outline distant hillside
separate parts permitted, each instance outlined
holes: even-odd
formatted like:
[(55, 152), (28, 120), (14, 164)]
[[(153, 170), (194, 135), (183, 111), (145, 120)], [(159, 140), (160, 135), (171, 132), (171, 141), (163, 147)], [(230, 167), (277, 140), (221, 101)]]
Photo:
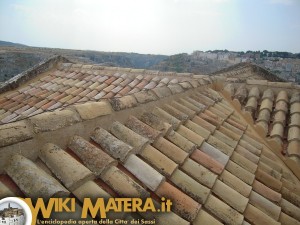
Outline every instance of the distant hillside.
[(202, 59), (196, 58), (193, 54), (191, 55), (184, 53), (180, 54), (173, 55), (163, 60), (157, 64), (152, 67), (152, 69), (163, 71), (187, 72), (198, 74), (207, 74), (215, 72), (219, 70), (227, 67), (232, 65), (234, 64), (224, 61), (220, 61), (209, 59)]
[(98, 64), (108, 66), (122, 67), (133, 68), (142, 68), (149, 69), (153, 66), (159, 63), (163, 60), (169, 57), (164, 55), (140, 54), (136, 53), (116, 52), (103, 52), (99, 51), (79, 50), (60, 49), (46, 48), (28, 47), (24, 48), (24, 46), (0, 46), (0, 83), (5, 81), (38, 63), (45, 59), (53, 56), (54, 55), (60, 55), (75, 63), (88, 64)]
[(27, 46), (22, 44), (10, 42), (5, 41), (1, 41), (0, 39), (0, 46), (10, 46), (21, 47), (25, 47)]
[(48, 57), (48, 55), (40, 54), (29, 53), (15, 52), (8, 52), (4, 53), (0, 53), (0, 82), (3, 82), (26, 70), (33, 66), (37, 64)]

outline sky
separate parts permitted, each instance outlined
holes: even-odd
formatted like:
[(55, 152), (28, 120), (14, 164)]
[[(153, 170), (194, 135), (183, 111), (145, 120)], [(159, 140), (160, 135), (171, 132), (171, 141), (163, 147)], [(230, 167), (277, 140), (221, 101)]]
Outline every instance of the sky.
[[(21, 208), (19, 209), (23, 208), (19, 205), (13, 202), (11, 202), (10, 205), (12, 208)], [(6, 203), (0, 204), (0, 210), (3, 210), (4, 208), (8, 208), (8, 202), (4, 202)]]
[(191, 53), (196, 50), (208, 51), (218, 49), (236, 51), (259, 50), (300, 52), (300, 0), (0, 0), (0, 40), (25, 44), (30, 46), (103, 51), (116, 52), (134, 52), (148, 54), (162, 54), (169, 55), (181, 53)]

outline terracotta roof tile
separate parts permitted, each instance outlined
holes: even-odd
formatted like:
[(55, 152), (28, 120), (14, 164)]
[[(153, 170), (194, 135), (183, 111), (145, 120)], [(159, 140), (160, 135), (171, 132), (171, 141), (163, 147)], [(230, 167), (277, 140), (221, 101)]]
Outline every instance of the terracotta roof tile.
[(152, 90), (159, 98), (163, 98), (171, 95), (172, 94), (170, 89), (167, 87), (155, 87), (157, 88), (153, 88)]
[(205, 107), (204, 108), (202, 104), (202, 107), (198, 107), (197, 104), (195, 104), (183, 98), (179, 98), (181, 99), (177, 99), (179, 100), (175, 102), (178, 102), (185, 107), (182, 109), (188, 108), (188, 109), (193, 111), (190, 112), (192, 112), (191, 116), (192, 114), (193, 116), (195, 111), (196, 113), (197, 114), (202, 111), (203, 111)]
[(69, 147), (83, 162), (96, 176), (100, 176), (103, 172), (106, 169), (110, 166), (115, 166), (117, 165), (117, 161), (112, 158), (107, 154), (103, 151), (90, 143), (84, 139), (78, 136), (74, 136), (70, 141), (69, 143)]
[(200, 148), (200, 150), (207, 154), (220, 163), (224, 166), (226, 165), (229, 159), (229, 157), (221, 151), (213, 146), (205, 142), (204, 142)]
[(138, 134), (117, 121), (116, 121), (112, 123), (110, 130), (112, 134), (122, 141), (123, 141), (134, 148), (134, 152), (138, 153), (139, 152), (144, 149), (144, 148), (149, 142), (150, 141), (146, 138)]
[(282, 184), (282, 182), (281, 182), (275, 178), (263, 171), (259, 168), (258, 169), (255, 175), (256, 179), (267, 186), (275, 191), (280, 191)]
[(288, 95), (286, 91), (280, 91), (277, 96), (276, 98), (276, 102), (281, 101), (285, 101), (287, 104), (289, 101)]
[(188, 114), (185, 113), (170, 105), (167, 104), (163, 106), (163, 109), (170, 114), (176, 118), (181, 121), (187, 121), (189, 118)]
[(224, 165), (217, 161), (212, 157), (208, 155), (201, 151), (197, 150), (195, 150), (191, 155), (190, 157), (194, 160), (200, 164), (204, 166), (210, 170), (216, 173), (217, 174), (221, 174), (224, 168)]
[(229, 159), (228, 165), (227, 163), (226, 170), (227, 170), (232, 173), (232, 174), (236, 176), (246, 183), (250, 185), (252, 185), (253, 181), (254, 181), (255, 177), (253, 174), (246, 170), (245, 169), (234, 162), (230, 160)]
[(290, 104), (292, 104), (296, 102), (300, 102), (300, 92), (297, 92), (293, 93), (290, 100)]
[(206, 224), (222, 225), (223, 224), (208, 213), (202, 208), (193, 222), (193, 224), (197, 225)]
[(261, 154), (261, 150), (248, 143), (248, 142), (242, 139), (241, 139), (239, 143), (240, 145), (249, 151), (258, 156)]
[(129, 86), (129, 83), (132, 82), (132, 79), (128, 78), (125, 79), (119, 84), (124, 87), (126, 86)]
[(226, 184), (219, 180), (217, 180), (213, 188), (213, 192), (220, 198), (229, 205), (241, 213), (243, 213), (247, 205), (249, 200), (245, 197), (233, 189), (226, 185)]
[(119, 92), (119, 91), (123, 89), (123, 87), (121, 86), (117, 86), (110, 91), (115, 94)]
[(157, 85), (157, 83), (153, 81), (149, 83), (143, 88), (148, 89), (152, 89), (156, 87)]
[(288, 215), (282, 212), (281, 211), (280, 217), (280, 221), (282, 225), (287, 225), (291, 224), (300, 225), (300, 222), (296, 220)]
[(298, 127), (290, 127), (288, 131), (288, 140), (289, 142), (293, 140), (300, 140), (300, 128)]
[(282, 212), (283, 212), (296, 219), (299, 221), (300, 221), (300, 213), (299, 215), (300, 209), (298, 208), (293, 204), (283, 198), (282, 197), (280, 204)]
[(287, 189), (288, 188), (283, 187), (281, 191), (282, 195), (283, 198), (287, 200), (291, 203), (298, 207), (300, 207), (300, 196), (294, 193)]
[[(297, 133), (292, 130), (299, 127), (297, 121), (297, 95), (291, 98), (291, 106), (289, 110), (288, 96), (293, 92), (291, 84), (281, 95), (282, 88), (266, 91), (260, 100), (260, 85), (247, 86), (236, 83), (232, 86), (241, 87), (237, 98), (248, 100), (246, 107), (250, 108), (254, 119), (258, 117), (256, 125), (252, 127), (248, 117), (249, 113), (244, 114), (230, 100), (226, 100), (219, 92), (207, 87), (211, 82), (214, 89), (224, 80), (221, 76), (213, 76), (201, 81), (204, 76), (114, 68), (99, 66), (71, 64), (52, 71), (46, 78), (30, 84), (18, 91), (8, 101), (7, 96), (0, 98), (0, 105), (12, 105), (7, 111), (0, 106), (0, 119), (5, 122), (9, 122), (36, 115), (28, 120), (26, 127), (22, 125), (12, 133), (5, 128), (0, 128), (0, 146), (4, 144), (4, 149), (12, 150), (22, 142), (22, 152), (32, 159), (38, 154), (38, 149), (29, 147), (41, 134), (44, 138), (38, 141), (42, 148), (40, 155), (45, 164), (39, 159), (31, 163), (38, 168), (36, 175), (42, 169), (48, 172), (58, 184), (67, 187), (81, 202), (85, 196), (130, 197), (150, 197), (145, 188), (151, 192), (151, 197), (157, 200), (167, 192), (173, 200), (173, 212), (169, 214), (161, 214), (153, 213), (141, 216), (145, 218), (155, 218), (157, 223), (168, 225), (179, 224), (186, 225), (190, 222), (194, 224), (278, 224), (277, 220), (284, 224), (294, 223), (298, 215), (300, 190), (297, 189), (298, 184), (296, 168), (291, 160), (283, 161), (270, 148), (275, 142), (258, 135), (255, 130), (261, 124), (266, 127), (266, 134), (283, 142), (282, 150), (286, 150), (293, 160), (297, 161), (299, 145)], [(65, 134), (67, 138), (71, 138), (70, 149), (61, 149), (57, 146), (68, 146), (63, 137), (58, 143), (56, 129)], [(20, 182), (9, 184), (1, 175), (0, 182), (14, 190), (24, 190)], [(91, 104), (104, 105), (108, 106), (109, 114), (102, 114), (102, 109), (91, 110)], [(110, 133), (101, 128), (94, 129), (99, 122), (106, 129), (111, 126)], [(137, 84), (150, 89), (146, 92), (136, 87)], [(276, 101), (273, 108), (274, 94), (279, 92)], [(58, 110), (37, 115), (41, 112), (54, 109)], [(45, 145), (44, 140), (51, 140), (52, 144)], [(53, 136), (49, 139), (46, 131), (50, 131)], [(266, 105), (265, 109), (258, 112), (260, 106)], [(84, 126), (85, 130), (81, 132), (82, 123), (90, 126)], [(98, 177), (94, 182), (92, 172)], [(103, 98), (110, 100), (94, 102)], [(84, 134), (84, 139), (75, 135)], [(269, 116), (261, 116), (266, 111)], [(9, 129), (14, 129), (15, 121)], [(293, 134), (288, 135), (288, 127)], [(64, 131), (72, 129), (72, 134)], [(28, 154), (28, 148), (34, 149)], [(116, 119), (122, 122), (112, 122)], [(290, 172), (289, 167), (296, 173)]]
[(231, 160), (243, 168), (247, 170), (252, 173), (256, 173), (255, 172), (258, 166), (254, 163), (246, 158), (240, 154), (236, 152), (234, 152), (231, 158)]
[(37, 111), (37, 108), (33, 107), (31, 107), (25, 111), (21, 113), (21, 116), (25, 117), (28, 116), (34, 112)]
[(141, 135), (146, 138), (152, 143), (158, 138), (162, 135), (161, 132), (159, 132), (156, 130), (152, 128), (135, 117), (134, 116), (130, 116), (125, 125), (135, 132)]
[(248, 204), (247, 208), (246, 209), (244, 214), (246, 219), (253, 224), (265, 224), (276, 225), (280, 225), (280, 222), (278, 222), (273, 219), (264, 213), (260, 210), (255, 207), (251, 204)]
[(176, 163), (159, 151), (155, 148), (148, 144), (140, 154), (145, 160), (161, 173), (167, 176), (171, 176), (175, 170), (178, 166)]
[(107, 94), (103, 91), (101, 91), (101, 92), (94, 96), (95, 101), (96, 100), (98, 100)]
[(281, 198), (281, 194), (271, 189), (265, 185), (260, 182), (256, 180), (255, 180), (253, 184), (253, 190), (259, 194), (263, 196), (273, 202), (278, 203), (280, 202)]
[(185, 126), (205, 139), (208, 139), (209, 135), (210, 137), (210, 132), (201, 126), (195, 123), (190, 120), (188, 120), (185, 124)]
[(291, 103), (290, 109), (290, 113), (291, 115), (295, 113), (300, 113), (300, 102), (296, 102), (292, 104)]
[(101, 177), (103, 181), (107, 183), (113, 190), (121, 196), (124, 197), (137, 197), (144, 198), (149, 197), (149, 193), (141, 186), (119, 169), (113, 166), (111, 166), (105, 171)]
[(255, 97), (250, 97), (248, 100), (246, 106), (245, 104), (245, 109), (249, 111), (253, 111), (257, 109), (257, 103), (258, 105), (257, 98)]
[(274, 102), (267, 98), (263, 100), (262, 100), (259, 111), (261, 111), (265, 109), (270, 110), (268, 111), (272, 112), (273, 103)]
[(58, 102), (56, 103), (47, 109), (49, 110), (53, 110), (58, 108), (63, 105), (61, 102)]
[(283, 138), (284, 128), (282, 124), (280, 123), (276, 123), (275, 125), (274, 123), (272, 130), (270, 134), (270, 137), (278, 137)]
[(165, 121), (172, 125), (173, 129), (176, 130), (177, 128), (181, 123), (181, 121), (176, 118), (175, 117), (171, 115), (167, 112), (160, 108), (156, 107), (152, 112), (154, 115), (161, 118)]
[(290, 121), (289, 126), (292, 127), (290, 126), (295, 126), (300, 127), (300, 114), (298, 113), (294, 113), (296, 114), (292, 114), (290, 118)]
[(146, 186), (152, 191), (156, 191), (160, 185), (162, 183), (165, 181), (165, 177), (163, 176), (150, 166), (134, 154), (131, 154), (126, 160), (124, 163), (124, 167), (129, 171), (137, 178)]
[(132, 88), (134, 87), (139, 83), (141, 82), (137, 79), (132, 80), (128, 85)]
[[(40, 157), (51, 170), (61, 181), (68, 189), (72, 191), (74, 190), (86, 182), (86, 181), (94, 179), (92, 172), (85, 167), (62, 149), (57, 146), (53, 144), (48, 143), (41, 149), (40, 153)], [(64, 162), (68, 162), (67, 164)]]
[(277, 102), (275, 106), (274, 112), (281, 111), (285, 112), (286, 114), (288, 111), (288, 104), (284, 101), (281, 100)]
[(288, 144), (288, 146), (287, 151), (289, 155), (296, 155), (300, 157), (300, 141), (298, 140), (294, 140), (292, 141)]
[(251, 88), (248, 94), (248, 98), (252, 97), (259, 98), (260, 96), (260, 89), (259, 91), (258, 87), (255, 86)]
[(157, 148), (159, 150), (175, 162), (179, 164), (182, 164), (188, 156), (188, 153), (187, 153), (181, 149), (171, 142), (162, 137), (159, 137), (156, 142), (153, 143), (153, 147)]
[(279, 218), (281, 210), (281, 208), (270, 201), (257, 193), (254, 191), (252, 191), (249, 198), (251, 204), (265, 213), (277, 221)]
[(164, 182), (158, 189), (156, 192), (157, 196), (168, 198), (172, 200), (173, 206), (174, 211), (180, 215), (180, 216), (189, 221), (191, 221), (196, 217), (198, 212), (200, 209), (201, 205), (194, 200), (190, 197), (179, 190), (167, 182)]
[(222, 174), (221, 174), (219, 178), (223, 183), (227, 184), (227, 185), (235, 190), (244, 196), (248, 198), (252, 189), (252, 187), (244, 182), (234, 175), (226, 170), (224, 170)]
[(153, 128), (160, 132), (162, 132), (163, 135), (165, 135), (169, 133), (171, 129), (171, 125), (163, 120), (159, 117), (152, 113), (146, 112), (144, 113), (143, 113), (141, 117), (140, 116), (141, 121), (147, 124)]
[(123, 96), (127, 94), (131, 89), (129, 86), (125, 86), (122, 90), (119, 91), (119, 95)]
[(187, 159), (184, 163), (181, 168), (182, 170), (200, 183), (210, 188), (212, 188), (217, 178), (217, 175), (212, 172), (211, 171), (200, 164), (188, 158)]
[(177, 130), (178, 133), (193, 143), (198, 146), (201, 146), (205, 139), (201, 136), (195, 132), (182, 125), (181, 124)]
[[(49, 198), (54, 196), (59, 193), (61, 197), (62, 196), (66, 196), (69, 194), (68, 190), (61, 185), (58, 181), (36, 166), (33, 162), (26, 158), (20, 155), (15, 155), (11, 158), (10, 163), (6, 169), (7, 173), (26, 195), (31, 197), (35, 199), (35, 198), (40, 197)], [(39, 183), (37, 186), (33, 180)]]
[[(282, 111), (279, 111), (275, 113), (274, 118), (274, 122), (272, 123), (282, 123), (280, 124), (285, 125), (286, 121), (286, 113)], [(296, 113), (295, 115), (297, 115)]]
[(172, 175), (170, 179), (176, 186), (187, 194), (188, 194), (194, 199), (198, 202), (202, 204), (206, 201), (207, 198), (210, 193), (210, 189), (200, 184), (192, 178), (180, 170), (178, 168)]
[(271, 100), (273, 103), (274, 99), (274, 94), (272, 90), (273, 89), (268, 89), (263, 92), (262, 100), (267, 99)]
[(140, 90), (140, 89), (136, 87), (134, 88), (130, 91), (129, 90), (128, 94), (138, 93)]
[(206, 208), (217, 217), (223, 221), (227, 224), (237, 225), (241, 225), (243, 221), (243, 215), (242, 215), (235, 210), (233, 209), (222, 201), (212, 195), (211, 194), (208, 198), (208, 199), (205, 204), (205, 208)]
[(215, 131), (216, 127), (210, 123), (198, 116), (195, 116), (192, 120), (193, 122), (199, 124), (197, 125), (201, 125), (204, 128), (212, 133)]
[(1, 118), (1, 122), (4, 123), (8, 123), (14, 121), (15, 121), (18, 116), (18, 114), (14, 113), (10, 113), (8, 114), (4, 117), (3, 118), (2, 120)]
[[(133, 148), (125, 143), (121, 141), (105, 130), (99, 127), (100, 128), (95, 129), (91, 137), (94, 141), (100, 145), (105, 151), (116, 159), (123, 161), (125, 161), (125, 160), (132, 151)], [(114, 142), (114, 145), (109, 144)]]

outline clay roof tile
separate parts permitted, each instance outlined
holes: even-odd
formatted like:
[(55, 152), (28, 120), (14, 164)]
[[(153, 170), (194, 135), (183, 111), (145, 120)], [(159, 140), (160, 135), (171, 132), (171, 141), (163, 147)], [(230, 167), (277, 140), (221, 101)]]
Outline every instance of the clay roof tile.
[(74, 136), (70, 141), (68, 146), (83, 162), (96, 176), (100, 176), (103, 172), (105, 170), (109, 167), (114, 165), (115, 166), (117, 165), (117, 161), (115, 160), (106, 153), (81, 137), (77, 136)]
[[(60, 196), (65, 196), (69, 195), (69, 191), (61, 185), (58, 181), (38, 167), (30, 160), (20, 155), (12, 156), (9, 164), (6, 168), (7, 173), (27, 196), (31, 197), (35, 199), (39, 197), (49, 198), (55, 196), (56, 194), (60, 194)], [(37, 181), (39, 185), (35, 185)], [(31, 182), (34, 180), (36, 182)]]

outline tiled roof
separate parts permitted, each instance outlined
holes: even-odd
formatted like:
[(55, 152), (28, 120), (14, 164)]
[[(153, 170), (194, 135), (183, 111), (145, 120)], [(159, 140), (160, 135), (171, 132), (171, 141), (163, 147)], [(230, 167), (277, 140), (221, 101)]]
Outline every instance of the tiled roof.
[(275, 140), (282, 148), (282, 153), (292, 157), (300, 162), (297, 157), (300, 157), (300, 90), (297, 85), (293, 86), (291, 83), (289, 88), (285, 88), (289, 83), (281, 83), (268, 82), (267, 86), (257, 85), (259, 84), (251, 85), (241, 85), (237, 87), (233, 95), (244, 107), (244, 110), (250, 112), (251, 115), (257, 126), (261, 127), (265, 136), (269, 139)]
[[(138, 93), (141, 91), (153, 90), (157, 95), (166, 86), (175, 91), (194, 85), (199, 85), (196, 79), (190, 74), (163, 73), (156, 71), (147, 71), (138, 69), (118, 68), (87, 65), (83, 65), (67, 63), (62, 63), (58, 68), (38, 75), (34, 81), (23, 85), (19, 88), (8, 93), (3, 94), (0, 98), (0, 124), (11, 122), (29, 117), (44, 112), (66, 107), (69, 105), (91, 101), (97, 101), (114, 97), (116, 98), (131, 94)], [(186, 81), (197, 82), (195, 83), (182, 83)], [(207, 81), (201, 80), (202, 83)]]
[[(150, 71), (137, 71), (136, 77), (126, 84), (134, 83), (127, 95), (94, 101), (85, 95), (93, 91), (87, 88), (81, 91), (90, 91), (79, 97), (88, 98), (89, 102), (69, 106), (63, 104), (65, 108), (51, 112), (45, 112), (19, 121), (0, 125), (0, 173), (0, 196), (26, 196), (34, 198), (38, 197), (67, 196), (71, 194), (81, 201), (86, 197), (151, 197), (158, 203), (162, 196), (173, 200), (172, 213), (142, 213), (134, 215), (135, 218), (156, 218), (156, 224), (170, 225), (177, 224), (281, 224), (285, 225), (300, 224), (300, 193), (299, 184), (300, 172), (294, 161), (281, 157), (255, 129), (254, 124), (246, 118), (248, 114), (238, 109), (234, 103), (219, 91), (217, 78), (198, 80), (190, 75), (175, 77), (179, 84), (170, 85), (174, 74), (156, 75), (150, 78), (146, 75)], [(114, 82), (122, 82), (119, 70), (106, 68), (104, 76), (89, 74), (96, 78), (107, 76), (99, 85), (110, 79), (108, 87)], [(78, 77), (84, 74), (74, 75), (69, 67), (68, 72), (61, 70), (45, 74), (37, 83), (54, 74), (67, 74), (77, 76), (76, 83), (89, 82), (92, 77), (87, 80)], [(154, 81), (158, 85), (165, 84), (147, 91), (135, 87), (142, 82), (144, 87)], [(113, 213), (110, 217), (129, 218), (133, 216), (123, 213)], [(59, 95), (69, 96), (67, 89), (59, 88)], [(278, 102), (287, 100), (285, 95), (281, 93)], [(117, 95), (113, 91), (116, 86), (104, 94)], [(4, 98), (15, 98), (14, 94), (4, 94)], [(53, 91), (49, 100), (54, 99), (57, 94)], [(68, 89), (79, 88), (74, 85)], [(251, 96), (257, 96), (253, 90)], [(73, 65), (71, 69), (80, 67)], [(275, 102), (278, 95), (274, 95)], [(290, 136), (292, 142), (295, 138)]]

